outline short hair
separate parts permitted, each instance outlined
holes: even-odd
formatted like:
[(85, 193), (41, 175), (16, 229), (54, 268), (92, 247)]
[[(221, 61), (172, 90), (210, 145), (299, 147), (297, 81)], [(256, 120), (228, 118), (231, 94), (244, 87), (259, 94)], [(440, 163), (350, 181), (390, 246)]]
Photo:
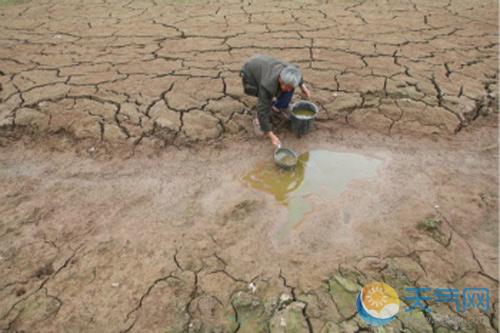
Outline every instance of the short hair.
[(302, 76), (300, 69), (296, 66), (292, 65), (286, 65), (288, 66), (284, 67), (280, 73), (280, 79), (287, 85), (291, 85), (295, 87), (296, 87), (300, 84)]

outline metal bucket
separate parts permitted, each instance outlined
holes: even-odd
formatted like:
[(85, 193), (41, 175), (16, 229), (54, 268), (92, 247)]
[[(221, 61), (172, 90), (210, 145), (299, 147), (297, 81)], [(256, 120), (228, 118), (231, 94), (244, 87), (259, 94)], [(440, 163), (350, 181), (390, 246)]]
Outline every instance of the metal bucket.
[[(314, 103), (307, 101), (300, 101), (293, 104), (291, 110), (290, 121), (291, 130), (299, 137), (310, 132), (313, 127), (314, 121), (317, 115), (318, 111), (318, 107)], [(300, 111), (305, 111), (309, 114), (303, 115), (295, 114), (295, 112)]]
[(274, 155), (274, 160), (277, 165), (281, 168), (288, 170), (289, 170), (293, 169), (296, 165), (298, 160), (298, 156), (296, 152), (291, 149), (279, 147), (275, 150)]

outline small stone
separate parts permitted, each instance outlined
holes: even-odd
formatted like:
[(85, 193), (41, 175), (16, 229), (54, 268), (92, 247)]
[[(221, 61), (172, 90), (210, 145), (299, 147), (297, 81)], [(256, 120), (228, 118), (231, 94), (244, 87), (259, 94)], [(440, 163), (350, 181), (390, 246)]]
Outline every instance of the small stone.
[(115, 287), (119, 287), (120, 284), (116, 282), (111, 284), (113, 288), (114, 287), (117, 288)]
[(286, 322), (284, 318), (282, 316), (280, 319), (280, 326), (282, 327), (286, 327)]
[(279, 304), (279, 308), (281, 309), (287, 306), (291, 303), (293, 302), (293, 298), (288, 294), (284, 293), (280, 295)]
[(253, 283), (250, 283), (248, 287), (251, 292), (254, 293), (255, 293), (256, 289), (257, 289), (256, 285), (252, 282)]
[(280, 302), (282, 303), (292, 300), (292, 297), (289, 295), (285, 293), (284, 293), (282, 294), (281, 294), (280, 298)]
[(91, 147), (91, 149), (90, 147), (88, 151), (91, 153), (95, 152), (96, 150), (96, 148), (95, 147)]

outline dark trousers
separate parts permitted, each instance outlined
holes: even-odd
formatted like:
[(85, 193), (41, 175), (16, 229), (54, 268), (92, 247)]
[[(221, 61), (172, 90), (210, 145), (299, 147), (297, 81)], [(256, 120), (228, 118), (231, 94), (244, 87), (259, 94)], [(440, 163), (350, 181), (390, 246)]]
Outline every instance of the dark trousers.
[(292, 99), (294, 92), (294, 90), (293, 90), (289, 92), (281, 92), (278, 96), (276, 100), (273, 104), (273, 106), (279, 109), (284, 109), (288, 108), (289, 104)]

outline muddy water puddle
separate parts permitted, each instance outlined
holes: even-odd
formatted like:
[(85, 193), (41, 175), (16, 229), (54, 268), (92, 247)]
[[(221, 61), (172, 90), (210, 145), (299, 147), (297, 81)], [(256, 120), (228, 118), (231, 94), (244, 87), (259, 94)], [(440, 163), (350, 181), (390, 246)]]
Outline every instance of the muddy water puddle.
[(294, 228), (304, 220), (306, 215), (313, 212), (318, 205), (326, 204), (337, 195), (345, 190), (351, 181), (375, 176), (377, 167), (381, 164), (381, 160), (354, 153), (333, 152), (326, 150), (312, 150), (299, 156), (297, 164), (294, 170), (283, 170), (279, 168), (271, 161), (257, 165), (254, 169), (242, 177), (244, 183), (256, 189), (270, 194), (281, 204), (288, 208), (288, 223), (281, 227), (281, 232)]

